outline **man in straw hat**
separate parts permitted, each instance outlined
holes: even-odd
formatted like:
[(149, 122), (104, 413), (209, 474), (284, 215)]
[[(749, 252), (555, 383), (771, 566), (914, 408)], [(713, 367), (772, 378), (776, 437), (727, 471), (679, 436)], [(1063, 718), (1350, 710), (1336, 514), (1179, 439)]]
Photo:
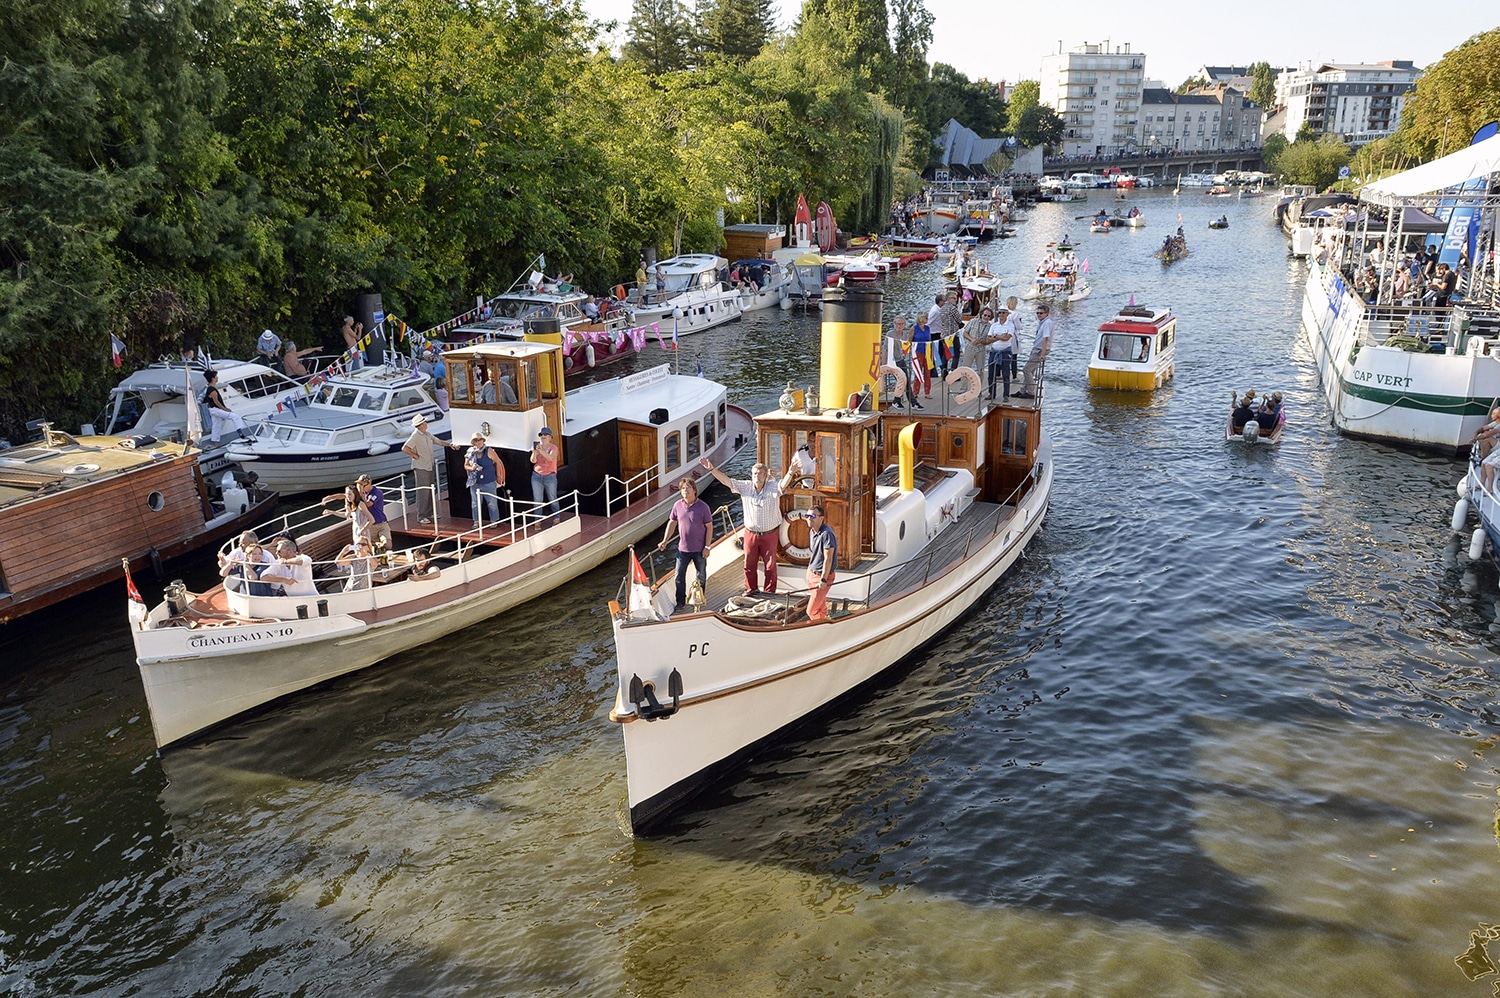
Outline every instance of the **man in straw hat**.
[(435, 515), (436, 477), (436, 455), (440, 441), (427, 429), (427, 416), (419, 413), (412, 418), (412, 432), (402, 449), (411, 459), (416, 481), (417, 493), (416, 497), (419, 519), (422, 524), (432, 524)]

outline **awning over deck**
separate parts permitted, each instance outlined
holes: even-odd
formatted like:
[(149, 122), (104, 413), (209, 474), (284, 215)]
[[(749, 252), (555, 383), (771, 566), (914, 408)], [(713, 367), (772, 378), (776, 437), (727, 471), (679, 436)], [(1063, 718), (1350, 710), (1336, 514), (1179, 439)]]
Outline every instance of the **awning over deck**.
[(1481, 142), (1399, 174), (1380, 179), (1364, 187), (1361, 193), (1395, 198), (1414, 197), (1439, 192), (1500, 171), (1500, 134)]

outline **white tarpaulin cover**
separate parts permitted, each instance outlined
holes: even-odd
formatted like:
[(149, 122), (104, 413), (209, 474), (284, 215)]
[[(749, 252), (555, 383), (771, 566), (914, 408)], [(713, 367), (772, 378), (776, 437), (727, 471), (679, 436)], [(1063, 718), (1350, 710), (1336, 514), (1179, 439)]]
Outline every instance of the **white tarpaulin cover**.
[(1366, 194), (1378, 194), (1394, 197), (1411, 197), (1443, 191), (1473, 179), (1500, 171), (1500, 134), (1410, 170), (1371, 183), (1363, 189)]

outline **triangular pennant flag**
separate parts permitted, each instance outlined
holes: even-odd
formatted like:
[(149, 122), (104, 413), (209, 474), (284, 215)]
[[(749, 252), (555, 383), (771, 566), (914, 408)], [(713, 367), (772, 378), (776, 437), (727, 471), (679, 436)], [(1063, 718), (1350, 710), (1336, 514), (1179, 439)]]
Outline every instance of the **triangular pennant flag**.
[(649, 584), (649, 579), (633, 548), (630, 548), (631, 582), (639, 584)]

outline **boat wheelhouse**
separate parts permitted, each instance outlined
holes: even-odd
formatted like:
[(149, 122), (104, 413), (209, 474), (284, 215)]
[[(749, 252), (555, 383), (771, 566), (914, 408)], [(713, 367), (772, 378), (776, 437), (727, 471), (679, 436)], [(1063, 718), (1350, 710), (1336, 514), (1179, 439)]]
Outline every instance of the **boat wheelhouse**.
[(1175, 339), (1176, 319), (1169, 309), (1131, 305), (1120, 309), (1116, 315), (1100, 326), (1096, 348), (1088, 366), (1089, 383), (1092, 387), (1120, 390), (1150, 391), (1161, 387), (1175, 375)]

